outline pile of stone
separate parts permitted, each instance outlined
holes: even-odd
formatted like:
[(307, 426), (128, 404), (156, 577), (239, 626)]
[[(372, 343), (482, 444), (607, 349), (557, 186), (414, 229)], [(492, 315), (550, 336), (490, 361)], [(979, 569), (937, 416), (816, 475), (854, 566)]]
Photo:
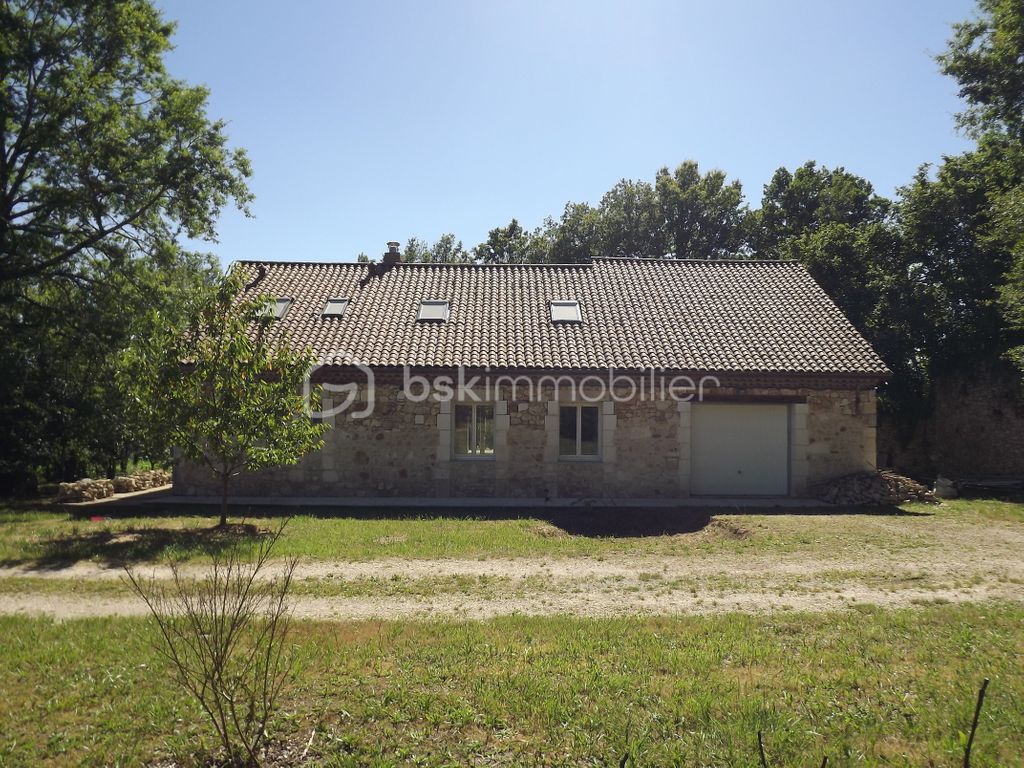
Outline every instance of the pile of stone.
[(164, 485), (171, 482), (171, 475), (169, 471), (156, 469), (139, 472), (129, 476), (117, 476), (113, 481), (114, 493), (125, 493), (144, 490)]
[(812, 488), (811, 492), (814, 497), (823, 501), (840, 506), (870, 506), (894, 505), (910, 501), (937, 502), (936, 497), (927, 487), (913, 480), (890, 471), (864, 472), (847, 475)]
[(86, 478), (70, 483), (60, 483), (56, 501), (72, 503), (92, 501), (109, 497), (117, 493), (127, 493), (161, 486), (171, 482), (170, 471), (156, 469), (139, 472), (129, 476), (119, 476), (112, 480)]
[(95, 479), (85, 478), (71, 483), (60, 483), (57, 498), (58, 502), (78, 502), (91, 501), (108, 497), (114, 494), (113, 481), (105, 479)]

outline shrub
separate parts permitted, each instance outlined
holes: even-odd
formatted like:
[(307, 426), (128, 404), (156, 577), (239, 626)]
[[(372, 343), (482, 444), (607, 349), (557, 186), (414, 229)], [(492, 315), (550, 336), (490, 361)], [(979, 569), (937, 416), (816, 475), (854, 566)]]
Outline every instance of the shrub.
[(268, 726), (283, 688), (294, 667), (286, 646), (292, 612), (287, 600), (297, 559), (286, 559), (280, 569), (268, 574), (267, 561), (286, 524), (282, 524), (273, 534), (247, 546), (235, 545), (221, 551), (211, 550), (211, 564), (198, 576), (190, 576), (177, 561), (169, 562), (173, 580), (166, 587), (153, 579), (143, 580), (129, 567), (125, 567), (131, 587), (149, 608), (161, 633), (156, 649), (170, 663), (176, 681), (195, 698), (215, 729), (229, 766), (258, 766), (269, 741)]

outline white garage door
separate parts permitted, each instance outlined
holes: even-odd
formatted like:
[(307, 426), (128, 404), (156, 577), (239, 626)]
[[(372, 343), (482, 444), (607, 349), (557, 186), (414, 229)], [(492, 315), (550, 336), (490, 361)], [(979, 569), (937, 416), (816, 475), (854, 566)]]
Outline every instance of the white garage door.
[(788, 405), (695, 403), (692, 408), (691, 457), (691, 493), (699, 495), (784, 495), (788, 493)]

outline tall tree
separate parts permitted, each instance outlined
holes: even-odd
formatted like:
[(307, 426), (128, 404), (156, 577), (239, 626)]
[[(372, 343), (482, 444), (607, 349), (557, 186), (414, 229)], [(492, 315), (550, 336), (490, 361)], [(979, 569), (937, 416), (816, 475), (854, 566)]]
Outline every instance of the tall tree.
[(588, 204), (568, 202), (565, 207), (561, 216), (557, 223), (550, 220), (545, 222), (545, 237), (549, 239), (550, 245), (546, 260), (552, 263), (565, 264), (589, 263), (599, 252), (599, 231), (600, 213)]
[(132, 439), (129, 412), (111, 377), (127, 333), (146, 333), (150, 309), (169, 312), (208, 277), (209, 262), (183, 253), (178, 242), (183, 238), (214, 240), (217, 214), (231, 201), (244, 211), (251, 197), (245, 183), (251, 169), (243, 151), (229, 149), (223, 123), (206, 117), (207, 91), (172, 78), (163, 67), (173, 28), (147, 0), (0, 0), (0, 332), (5, 376), (0, 391), (5, 417), (0, 435), (0, 486), (31, 485), (38, 471), (56, 478), (79, 472), (108, 472), (128, 455), (150, 450)]
[(899, 213), (908, 258), (922, 276), (917, 306), (927, 324), (927, 357), (938, 370), (961, 367), (969, 361), (999, 356), (1011, 343), (999, 307), (1000, 285), (1013, 262), (1013, 243), (1000, 235), (995, 215), (1001, 208), (1004, 196), (1024, 182), (1024, 155), (1019, 144), (1003, 135), (983, 136), (976, 150), (947, 159), (937, 168), (922, 167), (912, 183), (901, 190)]
[(760, 208), (752, 212), (747, 221), (748, 239), (754, 254), (760, 259), (793, 258), (788, 251), (792, 239), (814, 232), (829, 224), (858, 225), (882, 220), (888, 211), (890, 203), (876, 195), (868, 181), (841, 168), (829, 169), (811, 160), (792, 172), (785, 168), (779, 168), (765, 187)]
[(842, 168), (831, 169), (810, 161), (793, 171), (780, 167), (765, 187), (761, 206), (747, 217), (747, 237), (753, 256), (764, 259), (794, 259), (804, 264), (809, 272), (871, 343), (895, 374), (880, 393), (885, 410), (909, 425), (922, 413), (927, 385), (927, 361), (921, 358), (926, 327), (919, 305), (924, 273), (910, 264), (900, 228), (894, 219), (892, 202), (875, 194), (870, 182)]
[(945, 52), (936, 57), (944, 74), (953, 77), (960, 85), (960, 95), (970, 105), (959, 117), (959, 124), (978, 136), (992, 132), (1005, 132), (1019, 141), (1024, 140), (1024, 6), (1017, 0), (978, 0), (978, 18), (954, 24), (954, 33)]
[(430, 247), (427, 242), (418, 237), (409, 237), (401, 253), (402, 261), (410, 263), (421, 263), (430, 261), (431, 255)]
[(0, 281), (8, 298), (29, 280), (52, 278), (87, 280), (85, 270), (98, 259), (119, 264), (141, 251), (156, 255), (181, 235), (196, 239), (214, 239), (217, 214), (230, 199), (244, 209), (251, 196), (244, 182), (251, 172), (244, 151), (228, 149), (223, 123), (206, 117), (207, 91), (170, 77), (162, 63), (174, 29), (147, 0), (2, 0), (0, 14)]
[(455, 234), (445, 233), (432, 245), (417, 237), (409, 238), (402, 252), (402, 261), (409, 263), (470, 263), (473, 259), (473, 255), (464, 248), (462, 241), (456, 239)]
[(473, 253), (477, 261), (482, 263), (503, 264), (523, 263), (537, 260), (535, 256), (534, 239), (514, 217), (507, 226), (491, 229), (486, 240), (474, 248)]
[(150, 442), (140, 424), (140, 416), (115, 382), (122, 353), (134, 337), (147, 337), (171, 327), (181, 327), (188, 298), (208, 285), (215, 273), (207, 258), (191, 254), (165, 255), (157, 265), (153, 260), (137, 257), (117, 268), (101, 262), (82, 274), (89, 282), (46, 281), (27, 290), (22, 301), (0, 309), (9, 316), (0, 321), (9, 329), (0, 351), (0, 365), (6, 373), (0, 380), (0, 484), (10, 491), (30, 487), (36, 474), (55, 479), (69, 479), (97, 473), (112, 474), (137, 458), (158, 462), (169, 458), (164, 446)]
[(686, 160), (671, 173), (667, 167), (658, 170), (655, 186), (675, 258), (712, 259), (736, 256), (741, 245), (743, 221), (747, 211), (740, 181), (727, 182), (724, 171), (713, 170), (702, 175), (696, 162)]
[(999, 288), (1000, 307), (1010, 335), (1006, 356), (1024, 373), (1024, 186), (1018, 186), (1001, 197), (994, 209), (994, 235), (997, 240), (1010, 246), (1010, 265), (1005, 275), (1005, 281)]
[[(1024, 372), (1024, 233), (1020, 230), (1024, 208), (1024, 174), (1021, 169), (1024, 141), (1024, 7), (1016, 0), (978, 0), (978, 18), (957, 24), (946, 51), (937, 57), (944, 73), (956, 79), (968, 107), (957, 119), (980, 143), (975, 153), (945, 163), (954, 165), (946, 175), (957, 182), (955, 189), (964, 192), (964, 170), (969, 167), (987, 186), (983, 194), (968, 195), (969, 212), (950, 223), (949, 239), (966, 238), (968, 259), (956, 281), (976, 289), (968, 306), (984, 323), (980, 330), (990, 350), (998, 319), (993, 316), (993, 294), (998, 298), (1004, 337), (1006, 354)], [(992, 278), (988, 291), (975, 283)], [(955, 307), (946, 312), (955, 317)]]
[(634, 257), (663, 257), (669, 250), (669, 236), (664, 215), (654, 186), (647, 182), (623, 179), (602, 197), (599, 207), (599, 252), (605, 256)]
[(431, 248), (429, 258), (432, 263), (471, 263), (474, 257), (465, 249), (461, 240), (457, 240), (454, 234), (447, 233), (440, 236)]

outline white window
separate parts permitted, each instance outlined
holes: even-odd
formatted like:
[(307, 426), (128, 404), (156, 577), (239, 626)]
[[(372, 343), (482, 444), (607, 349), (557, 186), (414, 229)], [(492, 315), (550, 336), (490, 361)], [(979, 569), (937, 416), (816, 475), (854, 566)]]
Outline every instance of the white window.
[(562, 405), (559, 411), (559, 457), (571, 459), (596, 459), (599, 455), (599, 407), (595, 405)]
[(551, 321), (554, 323), (564, 323), (581, 322), (581, 312), (579, 302), (575, 300), (554, 300), (550, 302)]
[(449, 302), (446, 300), (432, 300), (421, 300), (417, 321), (447, 322), (449, 315)]
[(333, 297), (328, 299), (322, 313), (322, 317), (342, 317), (350, 303), (348, 298)]
[(494, 458), (494, 406), (481, 404), (455, 404), (454, 409), (453, 442), (455, 456), (463, 458)]

